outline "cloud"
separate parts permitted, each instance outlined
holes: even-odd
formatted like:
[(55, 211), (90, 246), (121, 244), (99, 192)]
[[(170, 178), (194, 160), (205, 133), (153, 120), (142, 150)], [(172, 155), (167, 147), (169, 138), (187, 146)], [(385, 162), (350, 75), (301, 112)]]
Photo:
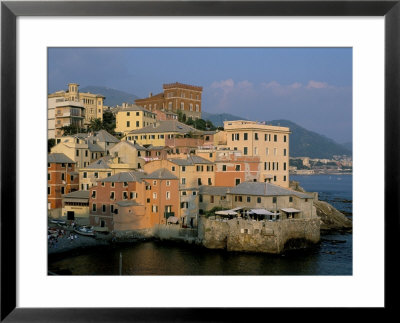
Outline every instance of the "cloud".
[(332, 86), (328, 85), (329, 84), (325, 82), (321, 82), (310, 80), (307, 85), (306, 88), (309, 89), (319, 89), (328, 88), (332, 88)]

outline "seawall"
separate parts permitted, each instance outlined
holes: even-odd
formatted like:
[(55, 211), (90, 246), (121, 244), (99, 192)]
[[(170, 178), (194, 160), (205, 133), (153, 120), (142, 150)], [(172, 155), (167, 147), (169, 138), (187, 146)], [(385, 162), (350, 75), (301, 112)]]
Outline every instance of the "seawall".
[(268, 221), (256, 221), (240, 219), (224, 220), (213, 220), (202, 217), (199, 222), (199, 231), (198, 235), (200, 243), (207, 248), (216, 249), (225, 249), (229, 251), (236, 251), (259, 252), (278, 254), (284, 251), (301, 248), (308, 247), (320, 241), (320, 218), (306, 219), (290, 219), (272, 222)]

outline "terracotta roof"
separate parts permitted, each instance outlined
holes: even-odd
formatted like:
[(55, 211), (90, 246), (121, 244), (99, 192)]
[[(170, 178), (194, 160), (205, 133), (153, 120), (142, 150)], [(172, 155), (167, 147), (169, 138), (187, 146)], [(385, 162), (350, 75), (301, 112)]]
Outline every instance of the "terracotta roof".
[(144, 176), (143, 178), (148, 179), (165, 179), (163, 180), (170, 179), (179, 179), (176, 176), (166, 169), (164, 168), (160, 169), (159, 169), (149, 174)]

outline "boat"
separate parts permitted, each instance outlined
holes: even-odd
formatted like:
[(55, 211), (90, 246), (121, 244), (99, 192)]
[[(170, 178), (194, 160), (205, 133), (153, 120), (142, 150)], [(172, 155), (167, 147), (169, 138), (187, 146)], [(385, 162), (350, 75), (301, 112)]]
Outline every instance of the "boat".
[(74, 233), (75, 232), (82, 235), (89, 236), (95, 236), (95, 234), (94, 230), (88, 227), (84, 226), (80, 227), (78, 227), (74, 229)]
[(51, 223), (56, 224), (62, 225), (66, 225), (66, 221), (59, 219), (54, 219), (50, 220)]

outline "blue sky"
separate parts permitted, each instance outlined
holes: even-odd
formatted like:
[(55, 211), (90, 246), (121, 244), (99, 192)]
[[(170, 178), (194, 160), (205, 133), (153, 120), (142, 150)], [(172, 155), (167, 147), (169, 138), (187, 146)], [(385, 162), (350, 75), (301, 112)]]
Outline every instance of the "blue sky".
[(82, 87), (90, 85), (104, 86), (127, 92), (142, 97), (161, 92), (163, 83), (179, 82), (203, 86), (203, 110), (212, 113), (228, 113), (259, 121), (279, 119), (288, 119), (310, 130), (320, 133), (341, 143), (352, 141), (352, 48), (347, 48), (50, 48), (48, 55), (49, 92), (66, 89), (68, 82), (78, 82)]

